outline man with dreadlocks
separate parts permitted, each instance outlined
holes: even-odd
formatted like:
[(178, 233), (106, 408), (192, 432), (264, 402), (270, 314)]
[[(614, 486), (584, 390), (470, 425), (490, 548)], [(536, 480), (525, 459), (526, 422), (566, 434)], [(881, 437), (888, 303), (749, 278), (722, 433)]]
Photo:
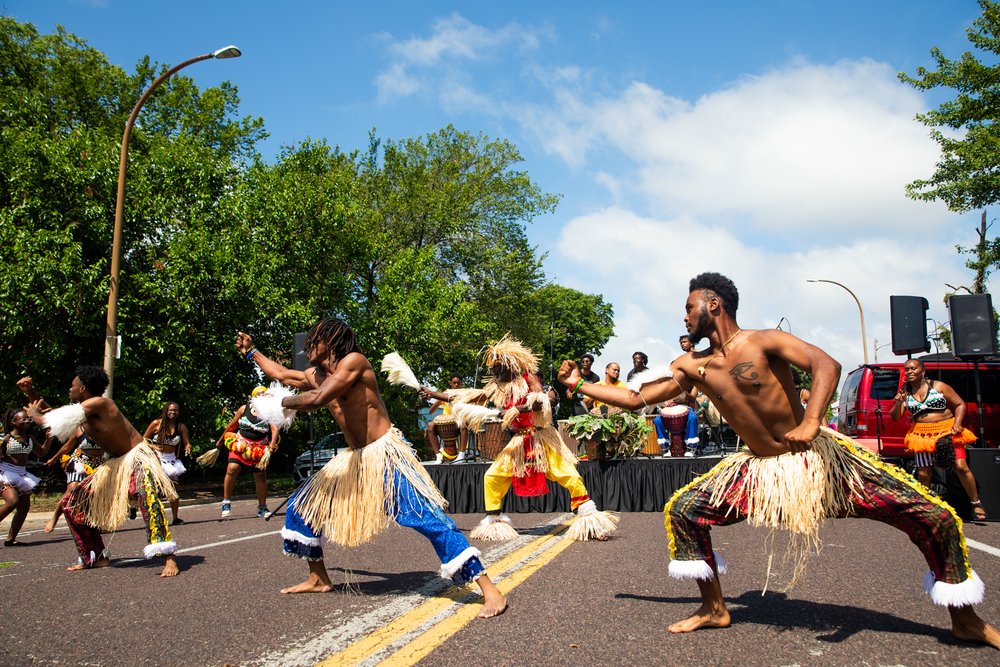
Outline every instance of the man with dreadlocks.
[[(628, 388), (601, 387), (581, 381), (574, 362), (564, 361), (558, 377), (575, 391), (630, 410), (665, 401), (695, 387), (708, 396), (750, 449), (723, 459), (715, 468), (677, 491), (664, 507), (670, 554), (669, 574), (676, 578), (697, 580), (703, 604), (692, 616), (668, 627), (676, 633), (731, 624), (718, 577), (726, 567), (712, 548), (710, 530), (712, 525), (730, 525), (746, 519), (753, 525), (789, 530), (796, 566), (791, 582), (801, 573), (807, 551), (819, 545), (819, 530), (824, 518), (854, 516), (878, 520), (903, 530), (923, 553), (930, 569), (923, 583), (934, 602), (949, 609), (953, 633), (958, 639), (983, 642), (1000, 649), (1000, 633), (977, 616), (971, 605), (981, 602), (985, 586), (970, 566), (961, 524), (953, 509), (901, 470), (885, 463), (852, 440), (822, 426), (824, 413), (839, 379), (840, 365), (823, 351), (781, 330), (742, 330), (735, 320), (739, 294), (731, 280), (717, 273), (703, 273), (690, 281), (684, 322), (694, 344), (707, 336), (711, 345), (705, 351), (690, 350), (673, 362), (669, 372), (637, 374)], [(790, 365), (812, 374), (812, 398), (805, 407), (800, 403)]]
[(276, 389), (252, 401), (259, 414), (275, 423), (294, 415), (294, 410), (314, 410), (326, 406), (342, 430), (349, 447), (309, 479), (289, 501), (283, 534), (285, 554), (307, 559), (310, 573), (305, 581), (281, 593), (326, 592), (333, 588), (322, 558), (321, 536), (324, 530), (332, 541), (343, 546), (358, 546), (373, 539), (393, 522), (413, 528), (430, 540), (441, 562), (441, 575), (461, 586), (476, 581), (486, 599), (479, 616), (486, 619), (505, 612), (506, 599), (486, 573), (478, 552), (443, 512), (445, 501), (401, 432), (392, 425), (377, 386), (376, 374), (360, 348), (349, 325), (332, 316), (316, 323), (309, 332), (303, 349), (312, 365), (306, 372), (293, 371), (273, 362), (254, 347), (249, 336), (241, 332), (236, 346), (271, 378), (307, 391), (293, 396)]
[(511, 488), (520, 496), (539, 496), (548, 492), (547, 480), (554, 481), (570, 491), (571, 509), (578, 513), (567, 535), (576, 540), (605, 540), (615, 529), (618, 519), (615, 515), (597, 510), (576, 468), (577, 458), (567, 448), (553, 423), (550, 399), (537, 376), (538, 361), (530, 349), (508, 335), (485, 351), (485, 365), (492, 375), (482, 390), (460, 390), (453, 410), (459, 422), (478, 430), (484, 419), (496, 415), (496, 410), (481, 407), (481, 403), (490, 403), (501, 410), (503, 427), (516, 433), (485, 474), (484, 491), (487, 515), (470, 536), (476, 539), (501, 541), (518, 537), (508, 516), (501, 514), (502, 499)]

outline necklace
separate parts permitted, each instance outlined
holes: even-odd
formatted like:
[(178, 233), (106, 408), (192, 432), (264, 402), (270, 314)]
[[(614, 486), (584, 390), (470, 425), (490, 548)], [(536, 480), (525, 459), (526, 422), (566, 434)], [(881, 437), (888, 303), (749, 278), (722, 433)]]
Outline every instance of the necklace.
[(725, 349), (743, 330), (738, 328), (736, 332), (726, 341), (721, 345), (719, 352), (714, 355), (703, 364), (698, 366), (697, 370), (700, 376), (704, 378), (706, 374), (708, 365), (716, 358), (723, 355)]

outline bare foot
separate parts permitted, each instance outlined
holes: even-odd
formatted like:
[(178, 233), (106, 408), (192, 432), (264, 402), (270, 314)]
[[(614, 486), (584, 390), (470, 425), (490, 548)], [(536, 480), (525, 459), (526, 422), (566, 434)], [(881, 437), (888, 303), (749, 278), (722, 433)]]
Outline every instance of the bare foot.
[(672, 633), (681, 633), (690, 632), (704, 627), (717, 628), (722, 628), (730, 626), (730, 616), (728, 610), (724, 607), (717, 609), (703, 605), (692, 616), (679, 622), (669, 625), (668, 630)]
[(973, 642), (984, 643), (996, 649), (1000, 649), (1000, 632), (995, 628), (976, 615), (972, 607), (963, 607), (959, 609), (948, 608), (952, 615), (952, 634), (958, 639)]
[(106, 558), (102, 558), (95, 561), (89, 566), (79, 562), (67, 568), (67, 571), (78, 571), (88, 569), (96, 569), (110, 566), (111, 562)]
[(499, 600), (492, 600), (488, 598), (484, 602), (483, 606), (478, 615), (478, 617), (484, 619), (498, 616), (504, 613), (508, 606), (505, 598), (501, 593)]
[(316, 593), (324, 593), (332, 590), (332, 585), (321, 581), (311, 576), (301, 583), (291, 587), (281, 589), (281, 594)]
[(165, 564), (160, 576), (163, 577), (172, 577), (179, 574), (179, 569), (175, 558), (168, 556)]
[(45, 525), (43, 529), (45, 533), (49, 533), (53, 532), (56, 526), (58, 519), (56, 518), (51, 518)]

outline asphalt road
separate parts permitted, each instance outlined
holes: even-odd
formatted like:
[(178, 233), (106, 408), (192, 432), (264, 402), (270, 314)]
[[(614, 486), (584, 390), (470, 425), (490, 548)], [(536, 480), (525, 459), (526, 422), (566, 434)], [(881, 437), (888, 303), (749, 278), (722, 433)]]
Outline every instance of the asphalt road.
[[(73, 543), (64, 526), (47, 535), (33, 516), (20, 536), (28, 545), (0, 549), (0, 588), (5, 607), (0, 619), (0, 665), (207, 665), (416, 664), (441, 666), (494, 665), (886, 665), (1000, 665), (1000, 652), (951, 640), (946, 609), (935, 607), (921, 590), (926, 564), (903, 533), (864, 519), (831, 521), (823, 532), (824, 548), (792, 591), (782, 592), (788, 569), (781, 564), (784, 537), (776, 537), (772, 579), (764, 594), (768, 533), (741, 525), (714, 530), (715, 545), (730, 565), (723, 582), (733, 620), (732, 628), (670, 636), (667, 625), (692, 613), (698, 602), (696, 585), (667, 578), (666, 538), (660, 513), (623, 514), (616, 538), (604, 543), (573, 543), (559, 537), (559, 528), (569, 515), (516, 514), (512, 520), (523, 536), (503, 545), (481, 543), (492, 576), (508, 589), (509, 611), (498, 619), (477, 620), (477, 597), (450, 586), (437, 576), (437, 561), (429, 543), (413, 531), (393, 527), (371, 544), (350, 551), (328, 546), (326, 563), (339, 590), (326, 595), (281, 596), (278, 589), (304, 579), (307, 566), (280, 553), (281, 515), (269, 522), (254, 517), (255, 502), (235, 502), (233, 516), (221, 521), (218, 503), (182, 508), (187, 523), (175, 529), (182, 572), (177, 578), (159, 579), (161, 561), (137, 561), (146, 537), (138, 521), (108, 538), (114, 563), (111, 568), (73, 573), (64, 570), (76, 558)], [(1000, 625), (1000, 523), (966, 526), (972, 564), (987, 585), (987, 599), (978, 609), (984, 618)], [(473, 528), (480, 516), (454, 516), (463, 532)]]

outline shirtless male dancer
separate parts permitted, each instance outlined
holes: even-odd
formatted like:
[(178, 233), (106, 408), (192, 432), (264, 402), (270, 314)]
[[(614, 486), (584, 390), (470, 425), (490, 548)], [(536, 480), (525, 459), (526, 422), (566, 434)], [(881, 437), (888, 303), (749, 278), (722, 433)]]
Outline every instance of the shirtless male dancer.
[(161, 490), (168, 499), (177, 498), (174, 486), (161, 468), (158, 455), (119, 410), (114, 401), (102, 396), (109, 382), (107, 373), (99, 367), (83, 366), (77, 368), (69, 390), (70, 405), (47, 410), (43, 399), (33, 400), (26, 410), (36, 423), (49, 428), (51, 435), (62, 441), (72, 437), (81, 426), (88, 439), (101, 447), (111, 458), (73, 490), (66, 493), (61, 502), (65, 518), (80, 553), (79, 562), (67, 569), (73, 571), (110, 566), (110, 562), (100, 531), (114, 531), (127, 521), (129, 497), (135, 498), (145, 520), (149, 542), (144, 551), (145, 557), (162, 556), (166, 559), (161, 577), (174, 577), (179, 571), (174, 554), (178, 546), (172, 539), (159, 496)]
[[(806, 547), (798, 555), (819, 544), (818, 529), (825, 517), (859, 516), (888, 523), (906, 532), (924, 555), (931, 569), (923, 583), (936, 604), (948, 607), (955, 638), (986, 643), (1000, 649), (1000, 632), (979, 618), (972, 606), (983, 599), (983, 583), (970, 567), (961, 522), (950, 507), (900, 469), (884, 463), (861, 446), (829, 429), (822, 429), (824, 412), (839, 381), (840, 365), (820, 349), (780, 330), (742, 330), (735, 320), (739, 294), (731, 280), (716, 273), (704, 273), (691, 280), (684, 321), (694, 344), (707, 337), (710, 347), (702, 352), (691, 350), (671, 362), (670, 372), (636, 382), (631, 389), (582, 384), (574, 362), (564, 361), (559, 373), (560, 381), (586, 395), (630, 410), (668, 400), (695, 387), (706, 394), (750, 449), (726, 458), (710, 471), (676, 492), (665, 507), (671, 561), (668, 573), (676, 578), (697, 580), (703, 603), (693, 615), (668, 627), (672, 633), (687, 632), (704, 627), (727, 627), (730, 623), (718, 576), (726, 567), (711, 546), (710, 527), (748, 520), (751, 524), (786, 529)], [(796, 392), (790, 364), (813, 375), (812, 398), (804, 409)]]
[[(475, 580), (486, 599), (479, 616), (486, 619), (503, 613), (507, 606), (505, 597), (488, 576), (479, 559), (479, 551), (471, 546), (452, 520), (443, 513), (443, 499), (400, 432), (392, 425), (378, 389), (376, 375), (368, 359), (360, 352), (352, 329), (336, 318), (324, 318), (311, 328), (304, 349), (312, 366), (304, 372), (292, 370), (274, 362), (254, 348), (250, 335), (240, 332), (235, 344), (246, 359), (257, 364), (267, 376), (305, 392), (279, 400), (282, 407), (297, 410), (313, 410), (327, 407), (341, 429), (349, 447), (309, 479), (289, 500), (283, 537), (285, 553), (308, 561), (309, 575), (304, 582), (281, 591), (286, 594), (331, 591), (332, 585), (324, 563), (321, 543), (323, 530), (335, 542), (348, 547), (368, 542), (392, 522), (413, 528), (429, 539), (442, 562), (441, 574), (461, 586)], [(259, 401), (268, 395), (253, 400), (259, 414), (266, 415)]]

